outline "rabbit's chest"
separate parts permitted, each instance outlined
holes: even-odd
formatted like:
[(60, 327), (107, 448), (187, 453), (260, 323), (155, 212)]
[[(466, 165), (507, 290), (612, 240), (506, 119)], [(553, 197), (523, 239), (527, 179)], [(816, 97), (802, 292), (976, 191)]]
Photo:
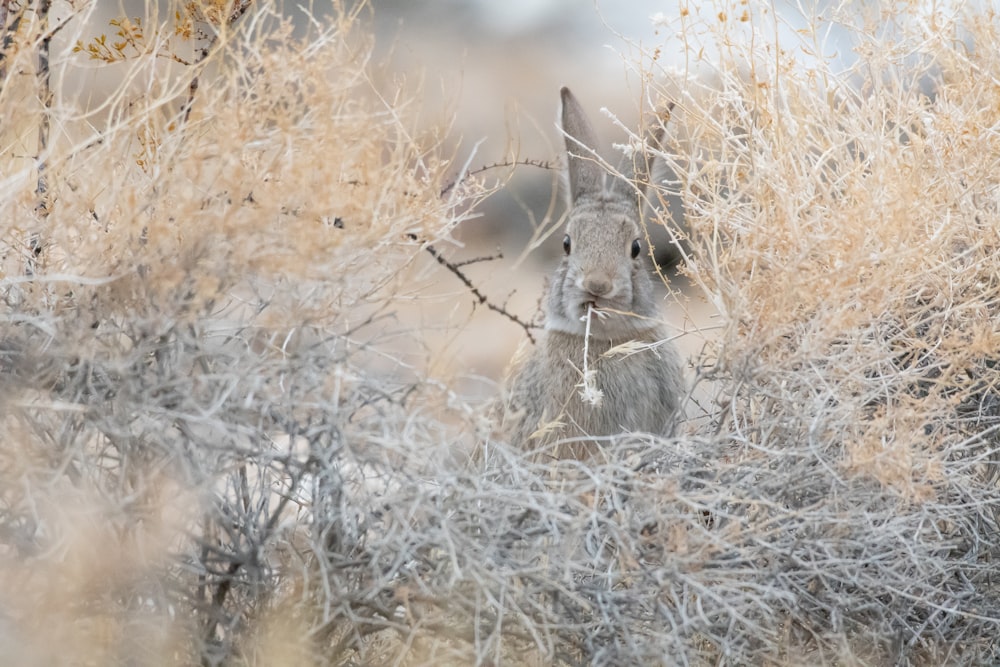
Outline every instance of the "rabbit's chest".
[(548, 414), (563, 414), (562, 422), (581, 435), (606, 436), (628, 431), (661, 432), (673, 408), (671, 404), (673, 389), (669, 384), (673, 371), (670, 358), (665, 358), (663, 351), (648, 347), (626, 354), (608, 353), (609, 343), (589, 351), (585, 375), (582, 350), (577, 359), (553, 356), (549, 358), (551, 370), (559, 379), (550, 386)]

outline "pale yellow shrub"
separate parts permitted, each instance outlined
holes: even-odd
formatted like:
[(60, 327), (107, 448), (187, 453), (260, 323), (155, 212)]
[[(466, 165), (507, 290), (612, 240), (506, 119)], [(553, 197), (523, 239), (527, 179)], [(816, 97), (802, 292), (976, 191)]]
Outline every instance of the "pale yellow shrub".
[[(992, 664), (1000, 615), (997, 470), (998, 140), (1000, 26), (994, 14), (913, 2), (859, 15), (846, 5), (823, 8), (824, 16), (775, 17), (770, 3), (681, 4), (675, 18), (657, 18), (665, 42), (638, 63), (649, 106), (675, 103), (658, 157), (673, 171), (651, 194), (681, 197), (689, 282), (720, 313), (702, 354), (692, 359), (692, 379), (713, 401), (692, 404), (684, 433), (668, 441), (630, 433), (607, 441), (601, 461), (540, 463), (490, 438), (486, 406), (471, 402), (430, 369), (428, 327), (410, 307), (426, 298), (426, 276), (456, 279), (424, 250), (429, 242), (446, 262), (450, 235), (490, 188), (465, 174), (468, 158), (442, 149), (447, 119), (429, 129), (419, 122), (419, 92), (373, 65), (364, 11), (338, 5), (299, 36), (283, 18), (281, 7), (242, 3), (247, 12), (231, 23), (186, 3), (119, 27), (132, 42), (103, 71), (114, 79), (97, 104), (65, 94), (95, 37), (79, 13), (56, 36), (48, 111), (36, 62), (44, 24), (27, 10), (8, 51), (0, 96), (0, 217), (6, 309), (0, 319), (0, 585), (0, 656), (18, 664)], [(834, 59), (822, 37), (831, 19), (855, 59)], [(623, 140), (637, 146), (646, 133), (623, 127)], [(39, 127), (51, 120), (39, 170)]]

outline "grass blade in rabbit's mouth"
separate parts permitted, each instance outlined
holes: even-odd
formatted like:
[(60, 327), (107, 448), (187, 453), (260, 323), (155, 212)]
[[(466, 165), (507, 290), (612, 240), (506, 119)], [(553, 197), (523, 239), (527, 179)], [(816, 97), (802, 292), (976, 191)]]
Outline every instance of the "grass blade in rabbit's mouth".
[(590, 316), (591, 312), (598, 314), (600, 310), (596, 299), (584, 301), (580, 306), (580, 319), (584, 321)]
[(581, 312), (585, 315), (590, 307), (596, 312), (601, 312), (603, 313), (609, 309), (613, 310), (623, 305), (617, 297), (612, 298), (597, 296), (590, 294), (584, 294), (584, 300), (580, 303)]
[(584, 302), (581, 305), (581, 310), (579, 319), (582, 321), (587, 321), (592, 314), (596, 323), (608, 318), (609, 312), (601, 308), (599, 304), (599, 300), (595, 298)]

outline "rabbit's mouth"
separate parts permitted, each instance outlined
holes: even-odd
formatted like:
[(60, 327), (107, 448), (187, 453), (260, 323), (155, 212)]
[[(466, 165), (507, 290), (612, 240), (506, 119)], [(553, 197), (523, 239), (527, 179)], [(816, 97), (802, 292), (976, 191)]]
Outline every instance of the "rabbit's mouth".
[(581, 303), (579, 316), (580, 320), (586, 322), (588, 318), (592, 318), (594, 324), (604, 321), (613, 313), (613, 308), (609, 311), (607, 308), (613, 304), (605, 300), (589, 295), (591, 298)]
[(581, 319), (585, 320), (592, 314), (597, 316), (597, 320), (602, 318), (606, 315), (601, 309), (598, 298), (594, 297), (581, 303), (580, 309), (581, 313)]
[(602, 313), (602, 317), (607, 314), (605, 311), (609, 309), (613, 310), (621, 305), (620, 300), (616, 298), (603, 297), (588, 293), (581, 295), (583, 299), (580, 306), (582, 313), (584, 316), (588, 313), (589, 309)]

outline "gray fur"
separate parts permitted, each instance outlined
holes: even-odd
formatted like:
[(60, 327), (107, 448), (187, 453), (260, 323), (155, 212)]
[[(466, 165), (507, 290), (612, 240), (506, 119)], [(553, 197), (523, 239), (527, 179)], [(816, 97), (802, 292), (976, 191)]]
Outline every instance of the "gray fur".
[(563, 86), (561, 90), (562, 108), (562, 127), (564, 132), (568, 160), (569, 190), (571, 201), (575, 201), (584, 196), (599, 194), (604, 188), (605, 172), (590, 153), (596, 144), (594, 132), (580, 104), (567, 88)]
[[(547, 301), (545, 328), (536, 346), (513, 360), (504, 398), (502, 429), (508, 441), (531, 450), (570, 438), (555, 450), (555, 456), (585, 458), (593, 446), (587, 439), (635, 431), (669, 435), (677, 420), (684, 388), (682, 362), (659, 318), (650, 278), (641, 255), (631, 258), (632, 241), (640, 239), (645, 250), (636, 191), (628, 181), (609, 177), (591, 156), (596, 138), (579, 104), (567, 88), (562, 89), (562, 126), (566, 136), (571, 202), (566, 230), (571, 242), (571, 254), (563, 257), (552, 278)], [(594, 385), (604, 394), (599, 406), (590, 404), (580, 397), (588, 304), (593, 302), (607, 317), (592, 317), (587, 366), (596, 373)], [(624, 174), (645, 181), (646, 157), (638, 154)], [(604, 355), (610, 348), (632, 342), (646, 345), (629, 354)]]

